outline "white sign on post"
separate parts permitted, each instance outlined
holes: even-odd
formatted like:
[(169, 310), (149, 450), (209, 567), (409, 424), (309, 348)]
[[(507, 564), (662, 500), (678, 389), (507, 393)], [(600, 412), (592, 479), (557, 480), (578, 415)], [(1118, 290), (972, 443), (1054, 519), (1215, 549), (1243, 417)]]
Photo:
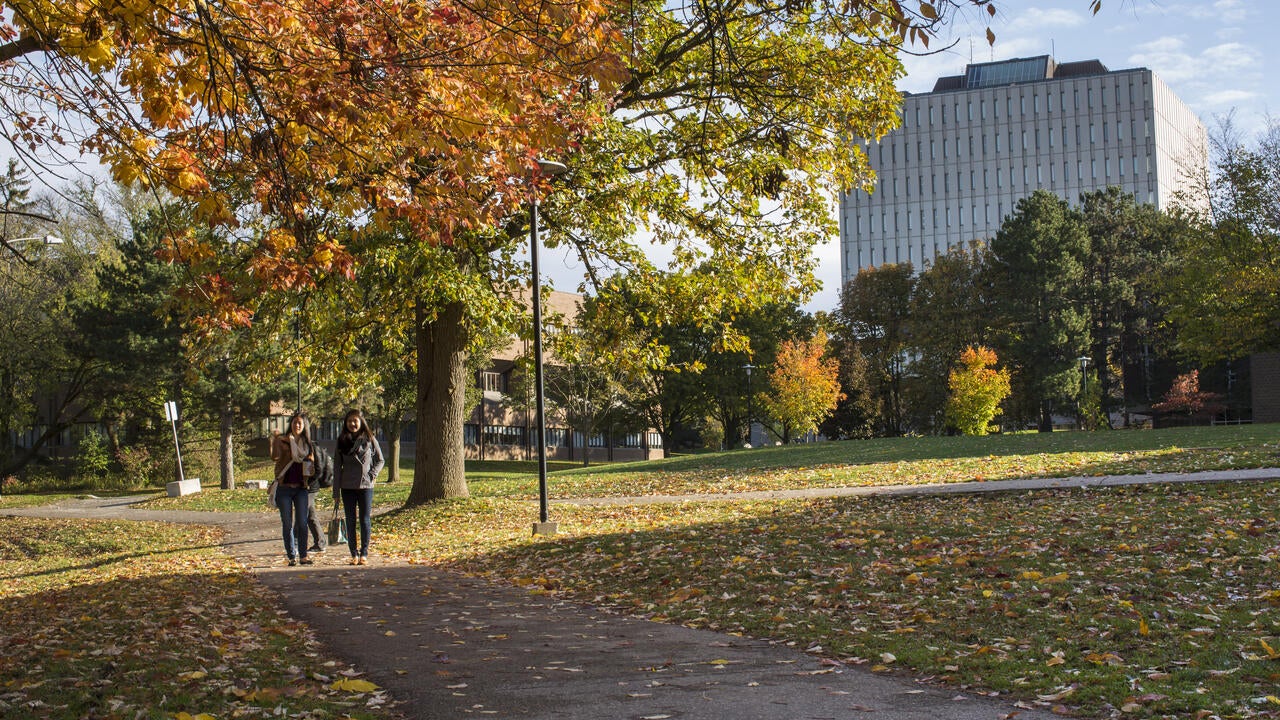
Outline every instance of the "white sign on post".
[(183, 471), (182, 461), (176, 422), (178, 418), (178, 409), (176, 401), (166, 401), (164, 405), (165, 417), (171, 424), (173, 431), (175, 450), (177, 461), (178, 480), (167, 484), (168, 496), (174, 497), (200, 491), (200, 484), (198, 478), (187, 480)]

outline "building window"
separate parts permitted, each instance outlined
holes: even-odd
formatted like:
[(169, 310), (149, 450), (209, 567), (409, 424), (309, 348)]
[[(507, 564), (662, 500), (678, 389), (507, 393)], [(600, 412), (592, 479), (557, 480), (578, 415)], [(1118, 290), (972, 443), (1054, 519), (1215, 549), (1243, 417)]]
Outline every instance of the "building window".
[(1089, 123), (1089, 141), (1091, 144), (1096, 142), (1095, 127), (1093, 123)]
[(983, 174), (983, 188), (984, 190), (988, 189), (989, 185), (989, 171), (986, 169), (984, 169)]
[(1053, 128), (1049, 128), (1047, 137), (1048, 141), (1048, 146), (1051, 150), (1054, 146), (1054, 135)]
[(1020, 96), (1020, 115), (1026, 115), (1026, 109), (1025, 96)]
[(1027, 138), (1027, 134), (1025, 130), (1021, 132), (1021, 142), (1022, 150), (1025, 152), (1028, 148)]
[(479, 383), (482, 390), (488, 392), (506, 392), (507, 388), (506, 378), (502, 373), (486, 371), (479, 373)]
[(525, 445), (525, 428), (521, 427), (486, 425), (484, 429), (484, 441), (486, 445), (511, 446)]
[(477, 425), (468, 423), (463, 426), (463, 436), (464, 444), (469, 445), (479, 445), (479, 429)]
[(1091, 179), (1097, 179), (1096, 166), (1096, 159), (1091, 159), (1090, 163), (1091, 165)]
[(973, 109), (972, 102), (968, 100), (967, 105), (967, 119), (972, 122), (973, 119)]

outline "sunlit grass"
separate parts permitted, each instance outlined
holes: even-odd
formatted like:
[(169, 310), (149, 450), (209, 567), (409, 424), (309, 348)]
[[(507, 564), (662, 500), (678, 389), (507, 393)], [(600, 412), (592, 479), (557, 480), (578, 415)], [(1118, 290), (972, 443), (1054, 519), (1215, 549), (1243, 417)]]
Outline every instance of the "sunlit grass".
[(527, 503), (491, 498), (439, 503), (378, 518), (374, 526), (379, 550), (458, 569), (646, 618), (790, 642), (824, 656), (883, 672), (904, 671), (955, 687), (1009, 693), (1027, 704), (1088, 717), (1269, 718), (1280, 709), (1275, 690), (1280, 678), (1280, 580), (1279, 482), (1067, 491), (970, 497), (884, 498), (553, 508), (561, 533), (548, 539), (530, 536), (535, 514)]

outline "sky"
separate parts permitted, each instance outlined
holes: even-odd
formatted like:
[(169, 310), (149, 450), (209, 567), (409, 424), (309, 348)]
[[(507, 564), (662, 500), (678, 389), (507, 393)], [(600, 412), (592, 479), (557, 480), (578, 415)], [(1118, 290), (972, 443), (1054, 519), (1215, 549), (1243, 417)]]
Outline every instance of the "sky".
[[(1251, 138), (1264, 127), (1268, 113), (1280, 116), (1280, 82), (1267, 80), (1267, 68), (1280, 68), (1280, 44), (1273, 33), (1280, 27), (1280, 0), (1105, 0), (1097, 16), (1089, 11), (1089, 0), (995, 0), (1001, 12), (988, 24), (986, 15), (972, 14), (953, 23), (943, 37), (951, 42), (930, 42), (935, 49), (950, 45), (949, 49), (919, 57), (903, 57), (907, 76), (897, 85), (901, 91), (930, 92), (937, 77), (963, 74), (967, 63), (1052, 54), (1059, 62), (1099, 59), (1110, 71), (1141, 67), (1152, 69), (1199, 117), (1211, 133), (1217, 118), (1235, 110), (1233, 124)], [(834, 310), (839, 299), (840, 266), (838, 237), (814, 249), (823, 288), (804, 308), (810, 312)], [(985, 35), (988, 25), (996, 35), (995, 46), (988, 45)]]

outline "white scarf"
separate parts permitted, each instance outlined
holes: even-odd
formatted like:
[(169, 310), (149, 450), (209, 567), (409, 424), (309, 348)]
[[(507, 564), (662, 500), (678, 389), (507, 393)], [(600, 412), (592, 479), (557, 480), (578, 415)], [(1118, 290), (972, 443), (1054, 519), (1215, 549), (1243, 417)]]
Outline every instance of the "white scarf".
[(310, 447), (302, 436), (289, 433), (288, 438), (290, 443), (291, 453), (293, 461), (301, 464), (310, 451)]

